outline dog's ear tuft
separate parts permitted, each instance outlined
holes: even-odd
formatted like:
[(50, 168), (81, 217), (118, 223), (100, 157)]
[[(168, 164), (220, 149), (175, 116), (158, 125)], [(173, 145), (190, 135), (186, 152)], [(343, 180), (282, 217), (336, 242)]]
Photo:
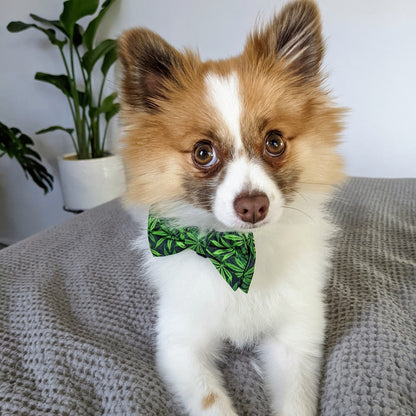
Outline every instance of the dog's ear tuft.
[(314, 79), (319, 75), (321, 63), (324, 51), (324, 44), (321, 32), (321, 22), (319, 10), (315, 2), (311, 0), (297, 0), (286, 5), (282, 10), (279, 15), (275, 16), (271, 23), (262, 28), (250, 36), (247, 42), (246, 49), (248, 53), (263, 57), (267, 57), (273, 55), (276, 59), (284, 62), (299, 76), (303, 79)]
[(123, 67), (122, 90), (122, 101), (135, 110), (142, 110), (150, 112), (158, 110), (160, 100), (166, 99), (167, 81), (174, 80), (173, 71), (181, 65), (181, 54), (157, 34), (149, 30), (140, 28), (130, 30), (124, 33), (120, 38), (118, 42), (118, 56)]

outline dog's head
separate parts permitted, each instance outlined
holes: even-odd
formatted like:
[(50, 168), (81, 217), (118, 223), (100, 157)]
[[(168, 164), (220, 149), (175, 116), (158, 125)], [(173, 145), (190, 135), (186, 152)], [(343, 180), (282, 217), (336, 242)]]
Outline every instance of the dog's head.
[(126, 204), (150, 204), (166, 216), (176, 216), (186, 223), (219, 225), (236, 230), (253, 228), (279, 219), (283, 206), (292, 203), (296, 194), (316, 184), (326, 184), (314, 190), (320, 191), (342, 179), (342, 161), (335, 151), (341, 126), (342, 109), (336, 108), (322, 85), (321, 63), (324, 49), (319, 12), (313, 1), (300, 0), (289, 4), (267, 25), (255, 31), (248, 39), (243, 54), (227, 60), (202, 62), (197, 55), (189, 51), (179, 52), (156, 34), (146, 29), (133, 29), (123, 34), (119, 41), (119, 55), (123, 68), (122, 93), (122, 116), (125, 131), (122, 151), (127, 173), (128, 188), (125, 197)]

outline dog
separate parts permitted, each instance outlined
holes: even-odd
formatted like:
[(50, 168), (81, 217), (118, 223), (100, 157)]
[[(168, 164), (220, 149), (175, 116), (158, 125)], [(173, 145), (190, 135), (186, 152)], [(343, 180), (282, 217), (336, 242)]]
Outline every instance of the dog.
[(239, 348), (255, 346), (273, 414), (281, 416), (311, 416), (316, 415), (325, 324), (323, 294), (331, 252), (330, 239), (336, 230), (325, 207), (335, 186), (343, 180), (343, 161), (337, 150), (345, 111), (336, 105), (324, 85), (325, 76), (321, 67), (324, 50), (319, 9), (312, 0), (299, 0), (287, 4), (267, 24), (258, 26), (248, 38), (241, 55), (225, 60), (202, 62), (197, 54), (188, 50), (180, 52), (155, 33), (143, 28), (128, 30), (118, 40), (118, 54), (122, 69), (121, 92), (121, 116), (124, 128), (121, 152), (128, 182), (123, 204), (144, 225), (134, 244), (141, 253), (148, 278), (158, 292), (157, 363), (161, 376), (189, 415), (233, 416), (237, 414), (215, 363), (226, 341)]

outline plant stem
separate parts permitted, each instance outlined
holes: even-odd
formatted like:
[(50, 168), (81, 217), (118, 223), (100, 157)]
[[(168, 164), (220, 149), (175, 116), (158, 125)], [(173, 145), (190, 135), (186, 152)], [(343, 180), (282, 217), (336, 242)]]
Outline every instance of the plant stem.
[[(98, 106), (97, 104), (98, 110), (101, 106), (102, 100), (102, 96), (105, 83), (107, 74), (105, 74), (101, 83), (98, 100)], [(108, 127), (108, 122), (107, 122), (105, 130), (105, 132), (100, 148), (100, 149), (103, 155), (105, 150), (105, 148), (104, 150), (105, 140), (105, 135), (107, 131)], [(97, 129), (99, 133), (100, 131), (100, 115), (98, 115), (97, 118), (98, 118), (97, 123), (98, 124)]]
[[(59, 49), (63, 60), (67, 75), (69, 80), (70, 80), (71, 76), (66, 58), (62, 48), (61, 46)], [(68, 101), (68, 102), (71, 112), (74, 121), (74, 125), (76, 120), (74, 110), (71, 102), (69, 97), (66, 97)]]
[(75, 124), (77, 138), (78, 144), (78, 159), (87, 159), (89, 156), (88, 149), (85, 145), (85, 134), (84, 123), (81, 117), (79, 109), (79, 98), (76, 83), (76, 78), (74, 66), (74, 52), (73, 54), (74, 47), (72, 39), (70, 39), (70, 56), (72, 77), (70, 79), (70, 83), (75, 109), (75, 113), (76, 117)]
[(106, 125), (104, 132), (102, 143), (102, 152), (104, 155), (104, 148), (106, 139), (109, 126), (109, 122), (107, 122)]
[[(91, 95), (91, 91), (89, 87), (89, 79), (86, 75), (84, 67), (82, 63), (82, 59), (80, 55), (77, 47), (75, 47), (75, 49), (78, 60), (79, 65), (83, 79), (84, 83), (84, 94), (88, 94), (89, 98)], [(88, 120), (86, 108), (88, 106), (83, 103), (82, 106), (82, 112), (83, 126), (86, 126), (86, 128), (88, 136), (88, 143), (91, 136), (91, 125), (92, 121)], [(92, 153), (91, 154), (93, 157)]]

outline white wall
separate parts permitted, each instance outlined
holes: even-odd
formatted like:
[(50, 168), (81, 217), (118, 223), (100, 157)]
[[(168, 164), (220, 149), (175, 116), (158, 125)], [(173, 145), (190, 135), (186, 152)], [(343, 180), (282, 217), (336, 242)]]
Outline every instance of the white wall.
[[(329, 74), (328, 85), (333, 89), (340, 105), (351, 107), (341, 151), (347, 160), (347, 174), (361, 176), (398, 177), (416, 177), (416, 136), (414, 129), (416, 114), (416, 0), (320, 0), (328, 49), (325, 66)], [(71, 150), (70, 142), (63, 132), (37, 137), (33, 132), (55, 123), (70, 126), (71, 122), (66, 102), (61, 93), (50, 86), (32, 79), (36, 71), (63, 73), (59, 55), (39, 33), (34, 30), (12, 35), (4, 28), (12, 20), (28, 21), (29, 12), (48, 18), (57, 18), (62, 6), (58, 0), (2, 0), (0, 4), (0, 53), (1, 59), (0, 96), (0, 121), (16, 126), (35, 139), (37, 148), (56, 177), (56, 156)], [(272, 11), (280, 8), (283, 0), (198, 0), (151, 0), (119, 0), (105, 18), (99, 37), (116, 37), (125, 29), (135, 26), (144, 25), (158, 32), (176, 47), (188, 46), (199, 49), (202, 58), (223, 58), (239, 53), (244, 45), (245, 37), (257, 19), (266, 20)], [(26, 179), (16, 163), (4, 157), (0, 159), (0, 241), (11, 243), (73, 216), (62, 210), (60, 187), (56, 181), (53, 193), (44, 196), (41, 190)], [(114, 87), (114, 81), (109, 80), (108, 92)]]

